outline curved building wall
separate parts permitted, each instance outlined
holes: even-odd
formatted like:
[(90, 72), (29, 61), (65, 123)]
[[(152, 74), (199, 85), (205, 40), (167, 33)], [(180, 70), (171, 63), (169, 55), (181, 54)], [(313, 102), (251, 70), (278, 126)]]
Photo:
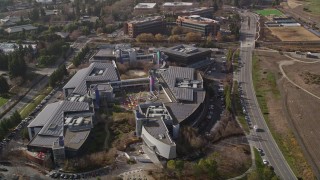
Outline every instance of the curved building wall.
[[(165, 158), (170, 159), (176, 158), (176, 144), (172, 142), (172, 144), (167, 144), (157, 139), (150, 134), (148, 132), (145, 128), (146, 127), (142, 126), (142, 131), (141, 136), (144, 141), (151, 150), (153, 150), (159, 155)], [(166, 138), (168, 138), (167, 136)]]

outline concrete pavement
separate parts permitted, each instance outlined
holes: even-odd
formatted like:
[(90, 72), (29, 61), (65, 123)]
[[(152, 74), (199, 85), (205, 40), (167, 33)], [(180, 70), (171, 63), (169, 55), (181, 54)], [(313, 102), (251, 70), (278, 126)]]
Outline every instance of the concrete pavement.
[[(249, 12), (245, 12), (240, 15), (245, 19), (242, 23), (241, 30), (241, 39), (240, 56), (243, 66), (235, 77), (242, 86), (246, 107), (247, 112), (253, 125), (257, 125), (257, 126), (264, 131), (256, 132), (251, 129), (250, 135), (254, 138), (250, 138), (250, 143), (256, 147), (263, 149), (265, 154), (262, 158), (268, 160), (273, 167), (277, 175), (282, 179), (291, 179), (289, 180), (297, 179), (286, 161), (269, 130), (259, 106), (254, 89), (253, 85), (252, 76), (252, 54), (255, 47), (255, 43), (257, 18), (255, 14)], [(248, 23), (249, 19), (252, 22)]]

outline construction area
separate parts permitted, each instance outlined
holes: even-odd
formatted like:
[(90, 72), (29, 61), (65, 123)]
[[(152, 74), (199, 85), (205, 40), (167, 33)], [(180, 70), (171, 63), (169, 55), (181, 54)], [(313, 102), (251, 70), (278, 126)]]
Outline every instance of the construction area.
[(286, 158), (296, 175), (305, 179), (312, 179), (320, 173), (320, 151), (317, 150), (320, 146), (319, 133), (320, 124), (318, 118), (320, 115), (319, 109), (320, 103), (319, 82), (318, 83), (320, 63), (318, 59), (302, 59), (293, 53), (294, 58), (286, 54), (282, 55), (276, 51), (256, 51), (256, 64), (259, 69), (256, 73), (260, 76), (258, 84), (260, 86), (258, 91), (264, 91), (264, 98), (266, 105), (269, 126), (279, 146), (282, 150)]

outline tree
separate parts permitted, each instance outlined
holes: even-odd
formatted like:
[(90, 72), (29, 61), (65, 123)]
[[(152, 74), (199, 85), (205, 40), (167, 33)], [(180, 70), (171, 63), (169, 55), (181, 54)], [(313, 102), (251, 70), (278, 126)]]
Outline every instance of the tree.
[(165, 39), (165, 37), (161, 34), (156, 34), (155, 36), (155, 40), (158, 41), (164, 41)]
[(217, 0), (214, 0), (214, 4), (213, 5), (215, 13), (218, 9), (219, 9)]
[(222, 33), (219, 31), (218, 30), (216, 37), (217, 42), (222, 42), (223, 40)]
[(17, 77), (19, 76), (24, 77), (24, 74), (25, 76), (27, 70), (27, 66), (24, 60), (24, 54), (21, 50), (17, 50), (10, 54), (9, 68), (9, 73), (11, 77)]
[(139, 42), (154, 42), (155, 40), (155, 36), (154, 38), (153, 34), (149, 33), (143, 33), (139, 35), (136, 37), (136, 40)]
[(169, 42), (171, 43), (175, 43), (179, 42), (180, 39), (178, 35), (171, 35), (168, 39)]
[(0, 76), (0, 94), (3, 94), (8, 93), (9, 89), (9, 84), (8, 84), (6, 79), (2, 76)]
[(183, 32), (183, 28), (179, 26), (176, 26), (172, 29), (171, 34), (174, 35), (181, 35)]
[(40, 11), (40, 13), (42, 17), (46, 16), (46, 14), (44, 8), (41, 8)]
[(175, 160), (169, 160), (167, 163), (167, 168), (173, 170), (175, 170)]
[(186, 34), (185, 40), (188, 42), (196, 42), (201, 41), (201, 34), (199, 33), (190, 32)]
[(39, 9), (38, 8), (34, 8), (29, 14), (29, 18), (33, 21), (37, 21), (39, 18)]

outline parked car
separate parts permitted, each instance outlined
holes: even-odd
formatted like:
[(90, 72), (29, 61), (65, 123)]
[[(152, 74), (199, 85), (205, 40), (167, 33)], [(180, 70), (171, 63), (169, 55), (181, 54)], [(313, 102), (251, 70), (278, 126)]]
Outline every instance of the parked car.
[(265, 159), (263, 159), (263, 163), (264, 165), (268, 165), (270, 163)]

